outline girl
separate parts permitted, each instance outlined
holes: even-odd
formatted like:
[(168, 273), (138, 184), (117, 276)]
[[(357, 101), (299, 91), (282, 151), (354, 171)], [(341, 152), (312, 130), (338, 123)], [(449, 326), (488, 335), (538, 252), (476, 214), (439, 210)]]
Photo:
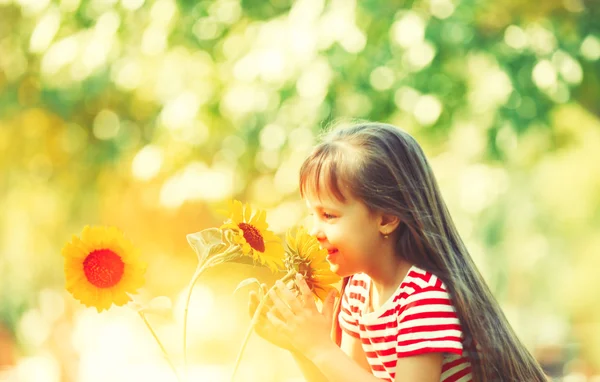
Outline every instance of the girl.
[[(473, 262), (457, 231), (446, 207), (429, 164), (420, 146), (409, 134), (391, 125), (375, 123), (364, 123), (332, 131), (305, 161), (300, 171), (300, 192), (314, 216), (313, 234), (327, 251), (332, 270), (344, 278), (341, 301), (334, 317), (334, 341), (330, 336), (333, 294), (325, 302), (322, 313), (318, 311), (310, 291), (301, 276), (296, 279), (299, 296), (281, 282), (270, 296), (272, 305), (257, 329), (260, 334), (277, 345), (291, 350), (308, 380), (337, 382), (400, 381), (421, 382), (490, 381), (538, 382), (547, 380), (539, 365), (516, 336)], [(251, 312), (256, 309), (257, 297), (251, 296)]]

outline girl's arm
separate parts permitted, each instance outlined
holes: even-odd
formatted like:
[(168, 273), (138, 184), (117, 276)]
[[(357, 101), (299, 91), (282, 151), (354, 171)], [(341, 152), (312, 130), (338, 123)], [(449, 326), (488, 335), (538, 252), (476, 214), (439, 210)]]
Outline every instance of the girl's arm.
[[(370, 367), (363, 350), (360, 341), (344, 332), (342, 332), (341, 344), (340, 347), (342, 352), (346, 354), (364, 369), (370, 372)], [(313, 362), (299, 352), (292, 350), (290, 351), (300, 368), (307, 382), (328, 382), (330, 381)]]
[[(272, 311), (267, 314), (268, 320), (278, 333), (286, 338), (286, 340), (322, 373), (326, 381), (333, 382), (377, 382), (382, 380), (375, 377), (369, 370), (365, 355), (359, 341), (346, 333), (342, 334), (341, 349), (330, 338), (330, 322), (318, 311), (310, 290), (303, 279), (297, 278), (297, 284), (301, 292), (301, 296), (296, 296), (282, 283), (278, 283), (277, 292), (272, 291), (270, 295), (276, 315)], [(402, 358), (397, 360), (395, 382), (439, 382), (440, 378), (443, 358), (441, 353), (427, 353), (420, 355)]]
[[(331, 346), (333, 347), (316, 349), (308, 357), (330, 382), (380, 382), (382, 381), (360, 366), (356, 362), (341, 351), (336, 345)], [(425, 354), (398, 359), (396, 369), (395, 382), (439, 382), (441, 377), (441, 373), (443, 357), (442, 353), (425, 353)]]
[(290, 351), (293, 357), (300, 369), (306, 381), (307, 382), (330, 382), (321, 371), (316, 367), (314, 363), (298, 352), (294, 351)]
[[(299, 352), (295, 350), (291, 344), (270, 324), (262, 314), (258, 320), (257, 325), (255, 329), (257, 334), (272, 344), (290, 352), (297, 364), (307, 382), (330, 382), (314, 364)], [(249, 311), (250, 317), (253, 317), (256, 310), (260, 302), (255, 291), (250, 292)], [(324, 309), (333, 310), (333, 303), (335, 300), (335, 294), (330, 292), (324, 304)], [(266, 284), (262, 284), (263, 294), (268, 290)], [(331, 321), (331, 312), (328, 313), (329, 318)]]
[(427, 353), (409, 357), (399, 358), (397, 362), (395, 382), (406, 382), (410, 381), (421, 382), (439, 382), (441, 378), (441, 374), (443, 359), (443, 353), (439, 353)]
[(341, 340), (340, 347), (342, 351), (346, 354), (360, 366), (371, 373), (371, 369), (363, 349), (361, 341), (342, 330)]

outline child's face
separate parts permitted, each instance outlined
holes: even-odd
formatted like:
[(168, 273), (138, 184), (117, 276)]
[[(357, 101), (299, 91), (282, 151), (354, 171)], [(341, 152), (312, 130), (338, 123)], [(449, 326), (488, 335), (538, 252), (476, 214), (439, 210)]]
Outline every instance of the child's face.
[(362, 272), (368, 272), (373, 262), (378, 242), (382, 239), (379, 230), (379, 216), (370, 212), (364, 203), (353, 198), (347, 198), (343, 203), (330, 194), (317, 195), (312, 193), (305, 195), (305, 200), (312, 217), (313, 224), (311, 232), (318, 240), (323, 248), (328, 250), (328, 258), (332, 271), (343, 277)]

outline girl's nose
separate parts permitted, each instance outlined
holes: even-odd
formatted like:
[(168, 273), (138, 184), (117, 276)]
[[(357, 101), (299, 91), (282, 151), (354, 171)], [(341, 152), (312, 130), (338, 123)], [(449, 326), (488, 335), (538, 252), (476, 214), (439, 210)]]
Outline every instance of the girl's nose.
[(318, 238), (319, 231), (318, 226), (318, 225), (313, 223), (310, 227), (309, 230), (310, 235), (314, 236)]
[(319, 242), (321, 242), (325, 240), (325, 235), (323, 231), (320, 228), (318, 224), (313, 224), (311, 228), (310, 229), (310, 234), (315, 237), (316, 237)]

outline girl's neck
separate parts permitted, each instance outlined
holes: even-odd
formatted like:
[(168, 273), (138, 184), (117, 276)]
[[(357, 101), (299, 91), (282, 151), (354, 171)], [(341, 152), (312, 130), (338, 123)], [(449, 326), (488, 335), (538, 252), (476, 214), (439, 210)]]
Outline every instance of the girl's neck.
[(374, 272), (367, 272), (372, 281), (370, 291), (371, 300), (370, 303), (372, 309), (376, 309), (382, 304), (390, 298), (397, 289), (406, 276), (412, 265), (398, 256), (396, 256), (387, 264), (383, 264)]

